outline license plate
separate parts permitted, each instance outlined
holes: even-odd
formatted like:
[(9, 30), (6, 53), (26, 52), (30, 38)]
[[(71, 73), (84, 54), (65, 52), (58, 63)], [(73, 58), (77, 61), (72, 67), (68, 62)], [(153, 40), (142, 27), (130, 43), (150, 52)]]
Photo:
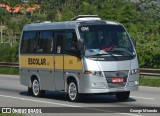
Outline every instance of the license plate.
[(112, 83), (119, 83), (124, 82), (124, 79), (122, 78), (112, 78)]

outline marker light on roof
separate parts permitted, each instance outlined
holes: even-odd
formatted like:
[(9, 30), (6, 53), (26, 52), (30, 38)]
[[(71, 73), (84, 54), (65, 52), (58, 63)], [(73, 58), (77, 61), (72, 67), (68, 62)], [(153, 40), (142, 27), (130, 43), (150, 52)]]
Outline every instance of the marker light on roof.
[(87, 17), (83, 18), (79, 18), (75, 20), (81, 21), (92, 20), (101, 20), (101, 18), (96, 17), (98, 18), (94, 17)]
[(91, 20), (101, 20), (101, 18), (97, 15), (77, 15), (79, 16), (72, 18), (74, 19), (70, 19), (73, 21), (77, 20), (80, 21), (84, 21), (88, 20), (86, 21)]

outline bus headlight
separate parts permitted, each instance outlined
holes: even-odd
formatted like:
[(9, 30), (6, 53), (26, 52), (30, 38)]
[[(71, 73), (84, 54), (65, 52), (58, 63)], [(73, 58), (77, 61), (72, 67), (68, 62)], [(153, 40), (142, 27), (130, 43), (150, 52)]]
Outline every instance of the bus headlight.
[(132, 69), (130, 72), (131, 75), (136, 74), (139, 72), (139, 69)]
[(101, 76), (102, 77), (103, 76), (101, 71), (92, 71), (92, 74), (96, 76)]
[(101, 71), (86, 71), (83, 73), (87, 74), (91, 74), (95, 76), (98, 76), (103, 77), (103, 75)]

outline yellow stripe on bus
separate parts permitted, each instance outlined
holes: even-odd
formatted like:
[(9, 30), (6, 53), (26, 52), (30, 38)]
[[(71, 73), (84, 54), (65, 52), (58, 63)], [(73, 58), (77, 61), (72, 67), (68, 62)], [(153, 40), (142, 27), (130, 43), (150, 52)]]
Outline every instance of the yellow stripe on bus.
[(82, 70), (82, 60), (74, 56), (64, 56), (64, 69), (71, 70)]
[[(53, 69), (56, 68), (54, 69), (64, 70), (62, 69), (67, 70), (82, 70), (82, 60), (74, 56), (63, 56), (65, 57), (61, 56), (22, 56), (21, 54), (20, 59), (20, 67), (25, 68), (42, 68)], [(55, 60), (55, 64), (54, 66), (54, 62)]]
[(63, 56), (54, 56), (55, 60), (55, 69), (61, 69), (62, 71), (63, 67)]

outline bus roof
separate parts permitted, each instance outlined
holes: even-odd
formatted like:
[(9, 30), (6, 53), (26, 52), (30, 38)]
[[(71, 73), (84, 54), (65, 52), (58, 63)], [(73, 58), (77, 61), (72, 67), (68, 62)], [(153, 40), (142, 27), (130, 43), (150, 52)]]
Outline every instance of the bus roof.
[(31, 24), (26, 24), (28, 25), (24, 26), (23, 31), (36, 30), (45, 30), (60, 29), (76, 29), (77, 26), (92, 25), (108, 25), (106, 24), (111, 25), (120, 25), (120, 23), (115, 22), (111, 21), (101, 20), (91, 20), (83, 21), (85, 20), (80, 21), (78, 20), (76, 20), (74, 21), (57, 22), (46, 22)]

